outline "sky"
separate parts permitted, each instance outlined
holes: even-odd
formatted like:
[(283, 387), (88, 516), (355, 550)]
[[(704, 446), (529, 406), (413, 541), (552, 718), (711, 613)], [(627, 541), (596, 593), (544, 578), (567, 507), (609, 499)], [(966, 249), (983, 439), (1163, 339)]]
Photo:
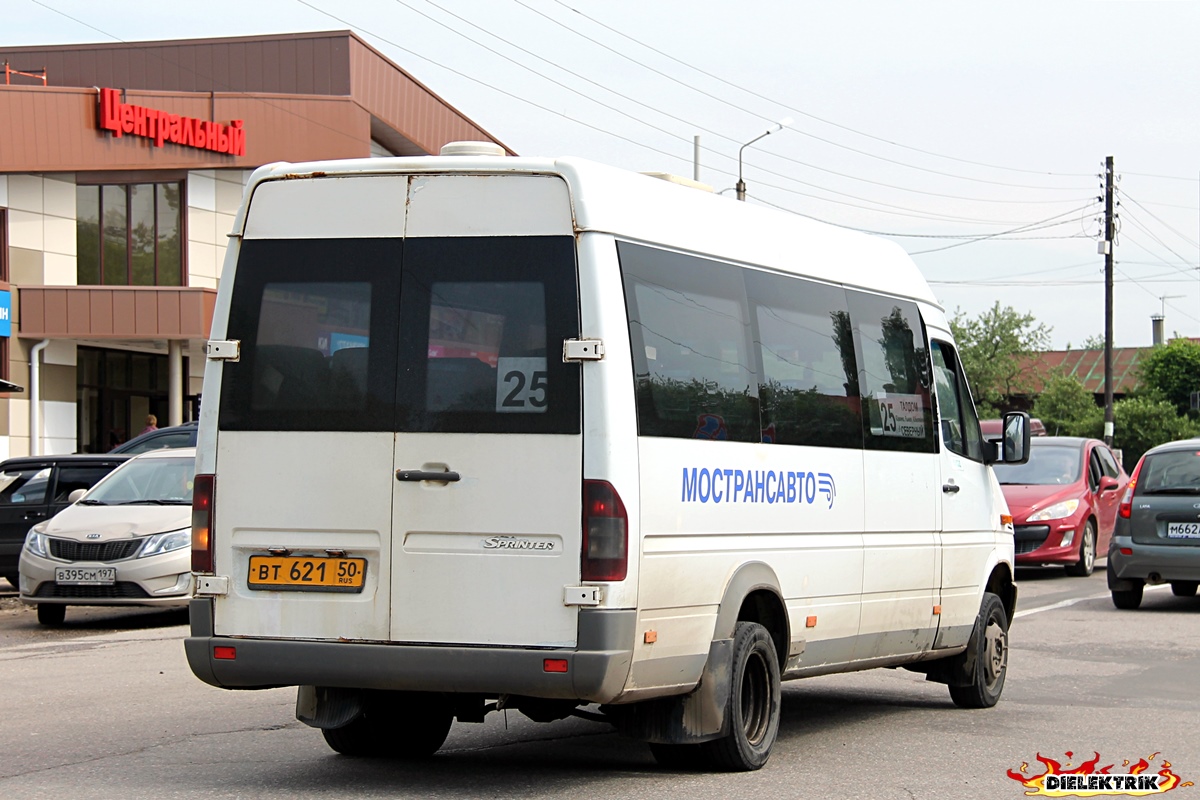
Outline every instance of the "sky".
[(1104, 157), (1114, 156), (1118, 209), (1114, 303), (1114, 346), (1150, 345), (1150, 315), (1165, 312), (1167, 335), (1200, 337), (1200, 46), (1200, 3), (1187, 0), (1088, 0), (992, 3), (777, 0), (417, 0), (213, 0), (177, 3), (136, 0), (1, 0), (0, 45), (153, 40), (350, 29), (521, 156), (581, 156), (628, 169), (694, 176), (694, 137), (700, 136), (699, 179), (732, 198), (741, 146), (770, 129), (774, 131), (742, 151), (748, 201), (891, 238), (909, 252), (950, 314), (978, 315), (999, 301), (1050, 326), (1053, 347), (1077, 347), (1104, 332), (1102, 229)]

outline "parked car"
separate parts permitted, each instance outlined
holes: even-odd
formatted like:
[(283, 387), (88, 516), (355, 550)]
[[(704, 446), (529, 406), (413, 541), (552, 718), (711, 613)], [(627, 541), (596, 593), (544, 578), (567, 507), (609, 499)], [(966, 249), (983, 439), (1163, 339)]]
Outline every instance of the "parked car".
[(127, 455), (54, 455), (10, 458), (0, 463), (0, 575), (16, 588), (18, 584), (18, 560), (27, 534), (32, 526), (53, 516), (70, 504), (69, 494), (76, 489), (89, 489), (127, 459)]
[(1116, 528), (1108, 553), (1107, 576), (1113, 603), (1119, 609), (1136, 609), (1140, 605), (1145, 585), (1169, 582), (1175, 596), (1194, 596), (1200, 583), (1200, 438), (1163, 444), (1150, 450), (1139, 461), (1119, 504)]
[(118, 454), (137, 455), (151, 450), (167, 448), (195, 447), (197, 439), (198, 422), (190, 421), (180, 425), (163, 428), (144, 433), (114, 448), (110, 452)]
[(1022, 465), (995, 465), (994, 469), (1008, 503), (1014, 525), (1017, 566), (1063, 565), (1070, 576), (1092, 575), (1097, 554), (1106, 555), (1116, 521), (1118, 503), (1129, 479), (1109, 448), (1099, 440), (1071, 437), (1038, 437), (1031, 439), (1030, 461)]
[(19, 562), (21, 602), (37, 605), (38, 622), (48, 625), (62, 624), (69, 605), (121, 605), (186, 606), (191, 590), (190, 556), (192, 487), (195, 465), (195, 448), (179, 448), (151, 451), (128, 460), (88, 491), (75, 493), (74, 504), (30, 529)]
[[(980, 420), (981, 434), (986, 438), (999, 438), (1002, 434), (1003, 420), (999, 419)], [(1047, 436), (1047, 430), (1043, 422), (1039, 419), (1035, 418), (1031, 418), (1030, 423), (1030, 435), (1036, 437)]]

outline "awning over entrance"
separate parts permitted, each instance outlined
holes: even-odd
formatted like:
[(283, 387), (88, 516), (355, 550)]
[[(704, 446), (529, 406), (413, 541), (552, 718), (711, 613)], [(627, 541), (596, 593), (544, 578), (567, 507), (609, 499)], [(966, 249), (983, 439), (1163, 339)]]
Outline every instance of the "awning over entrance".
[(217, 292), (213, 289), (193, 287), (89, 286), (26, 286), (18, 288), (18, 330), (13, 334), (25, 338), (49, 339), (204, 340), (209, 337)]

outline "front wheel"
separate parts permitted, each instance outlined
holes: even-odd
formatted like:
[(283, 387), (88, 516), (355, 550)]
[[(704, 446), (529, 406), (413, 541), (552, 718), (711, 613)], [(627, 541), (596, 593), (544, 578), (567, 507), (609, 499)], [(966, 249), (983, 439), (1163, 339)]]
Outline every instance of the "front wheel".
[(1074, 564), (1069, 565), (1064, 569), (1068, 575), (1078, 577), (1086, 577), (1091, 575), (1094, 570), (1096, 555), (1096, 545), (1097, 535), (1095, 523), (1088, 519), (1081, 537), (1079, 560)]
[(425, 758), (435, 753), (446, 740), (453, 721), (453, 710), (442, 696), (404, 692), (381, 692), (369, 694), (363, 713), (343, 727), (322, 729), (325, 740), (332, 749), (343, 755), (355, 757), (389, 757), (405, 759)]
[(748, 771), (760, 769), (767, 761), (778, 733), (781, 711), (781, 681), (778, 655), (771, 634), (757, 622), (737, 622), (734, 636), (730, 691), (725, 711), (729, 731), (724, 737), (701, 744), (703, 755), (717, 768), (726, 771)]
[(1172, 592), (1175, 596), (1182, 597), (1191, 597), (1195, 595), (1200, 584), (1196, 581), (1171, 581)]
[(61, 604), (54, 604), (40, 603), (36, 605), (37, 618), (39, 623), (46, 626), (55, 627), (62, 625), (64, 623), (67, 605)]
[(958, 657), (969, 671), (970, 682), (964, 685), (952, 685), (948, 687), (953, 702), (959, 707), (976, 709), (992, 707), (997, 703), (1003, 690), (1006, 675), (1008, 652), (1007, 634), (1008, 620), (1002, 601), (993, 593), (985, 592), (979, 613), (965, 653)]

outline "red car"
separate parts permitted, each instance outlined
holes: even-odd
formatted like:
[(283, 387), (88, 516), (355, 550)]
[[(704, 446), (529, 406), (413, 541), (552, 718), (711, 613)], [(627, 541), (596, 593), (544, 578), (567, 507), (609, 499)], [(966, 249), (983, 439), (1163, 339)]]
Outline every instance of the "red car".
[(1093, 571), (1097, 553), (1106, 554), (1114, 527), (1119, 501), (1129, 479), (1109, 448), (1102, 441), (1073, 437), (1037, 437), (1032, 439), (1029, 462), (1019, 465), (995, 464), (994, 468), (1009, 506), (1015, 527), (1016, 566), (1063, 565), (1070, 576), (1089, 576)]

